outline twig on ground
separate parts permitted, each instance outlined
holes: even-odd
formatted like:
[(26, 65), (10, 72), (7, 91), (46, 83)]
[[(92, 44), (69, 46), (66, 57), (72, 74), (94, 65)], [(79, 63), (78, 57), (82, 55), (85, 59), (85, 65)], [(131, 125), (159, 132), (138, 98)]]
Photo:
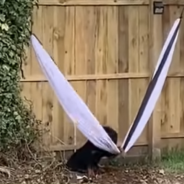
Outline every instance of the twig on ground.
[(37, 162), (37, 160), (29, 148), (28, 144), (27, 143), (26, 141), (26, 147), (32, 158)]
[(61, 162), (57, 164), (53, 169), (54, 170), (59, 166), (63, 165), (63, 163)]
[(53, 135), (49, 132), (49, 135), (56, 139), (62, 144), (66, 146), (69, 145), (67, 144), (63, 141), (57, 137)]
[(0, 172), (7, 174), (10, 179), (11, 173), (10, 175), (10, 170), (9, 170), (4, 167), (0, 167)]
[(55, 162), (55, 158), (54, 157), (51, 163), (52, 164), (47, 165), (43, 170), (44, 171), (48, 170), (50, 167), (51, 169), (51, 167), (54, 163)]
[(26, 142), (26, 145), (27, 149), (31, 156), (34, 160), (36, 164), (37, 165), (42, 166), (37, 159), (37, 157), (36, 159), (32, 152), (29, 148), (29, 146)]

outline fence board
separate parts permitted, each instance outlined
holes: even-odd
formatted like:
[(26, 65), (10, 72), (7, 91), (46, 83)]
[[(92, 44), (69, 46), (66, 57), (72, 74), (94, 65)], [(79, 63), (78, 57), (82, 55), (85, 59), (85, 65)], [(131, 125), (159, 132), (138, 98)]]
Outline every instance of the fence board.
[[(60, 69), (81, 97), (87, 104), (102, 125), (109, 125), (118, 131), (119, 138), (117, 142), (121, 143), (130, 125), (134, 119), (139, 108), (147, 88), (149, 79), (152, 73), (154, 68), (163, 43), (168, 33), (173, 22), (180, 12), (182, 8), (171, 4), (175, 3), (182, 4), (182, 1), (175, 1), (173, 0), (163, 1), (165, 5), (165, 10), (163, 15), (152, 15), (152, 1), (146, 0), (137, 0), (129, 1), (125, 0), (111, 1), (98, 0), (94, 1), (72, 0), (61, 1), (55, 0), (39, 0), (39, 9), (35, 8), (33, 14), (33, 18), (34, 22), (32, 30), (43, 44), (48, 53), (52, 56)], [(38, 118), (42, 120), (42, 124), (48, 131), (43, 138), (43, 142), (49, 149), (70, 149), (75, 148), (84, 143), (85, 138), (77, 129), (76, 136), (74, 126), (70, 121), (59, 104), (57, 99), (40, 69), (32, 48), (27, 48), (27, 58), (23, 67), (25, 76), (25, 79), (21, 79), (23, 90), (22, 95), (33, 101), (33, 108)], [(183, 79), (184, 75), (184, 65), (182, 61), (184, 57), (184, 35), (183, 31), (184, 27), (184, 23), (182, 23), (179, 38), (176, 47), (171, 68), (170, 68), (167, 80), (152, 117), (149, 122), (149, 130), (147, 126), (135, 145), (149, 145), (154, 148), (156, 141), (161, 143), (160, 137), (164, 139), (175, 136), (182, 137), (184, 128), (184, 101), (183, 97), (184, 85)]]
[[(128, 8), (124, 6), (120, 6), (122, 7), (119, 7), (118, 16), (118, 73), (122, 73), (127, 74), (129, 65), (128, 61)], [(118, 130), (119, 140), (123, 140), (127, 131), (129, 127), (129, 96), (128, 83), (128, 79), (119, 79), (118, 82), (118, 96), (119, 100), (118, 107), (118, 120), (119, 128)]]

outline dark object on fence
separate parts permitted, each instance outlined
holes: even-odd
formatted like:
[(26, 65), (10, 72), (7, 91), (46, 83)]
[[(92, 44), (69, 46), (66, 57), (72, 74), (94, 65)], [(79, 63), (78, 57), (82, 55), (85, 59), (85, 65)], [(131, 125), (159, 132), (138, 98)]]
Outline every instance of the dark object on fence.
[[(110, 157), (117, 156), (113, 154), (98, 148), (94, 145), (88, 140), (85, 144), (74, 153), (73, 154), (69, 159), (66, 165), (69, 170), (82, 173), (87, 173), (91, 176), (95, 174), (95, 170), (96, 172), (99, 168), (98, 164), (100, 161), (102, 157)], [(110, 127), (106, 126), (103, 126), (104, 129), (115, 144), (117, 144), (117, 141), (118, 137), (117, 132)]]
[(163, 14), (164, 12), (164, 5), (162, 1), (154, 1), (153, 4), (153, 13), (156, 14)]

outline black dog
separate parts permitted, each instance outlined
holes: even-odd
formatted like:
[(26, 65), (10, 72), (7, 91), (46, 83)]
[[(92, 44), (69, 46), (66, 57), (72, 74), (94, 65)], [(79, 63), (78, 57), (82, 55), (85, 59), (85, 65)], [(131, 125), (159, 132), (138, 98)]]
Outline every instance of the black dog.
[[(90, 175), (94, 175), (94, 171), (98, 169), (99, 168), (98, 164), (100, 161), (102, 157), (108, 157), (117, 156), (113, 154), (98, 148), (88, 140), (85, 144), (72, 155), (69, 159), (66, 165), (69, 170), (78, 172), (85, 173), (87, 172)], [(118, 137), (117, 132), (110, 127), (106, 126), (103, 126), (104, 129), (115, 144), (117, 144), (117, 141)]]

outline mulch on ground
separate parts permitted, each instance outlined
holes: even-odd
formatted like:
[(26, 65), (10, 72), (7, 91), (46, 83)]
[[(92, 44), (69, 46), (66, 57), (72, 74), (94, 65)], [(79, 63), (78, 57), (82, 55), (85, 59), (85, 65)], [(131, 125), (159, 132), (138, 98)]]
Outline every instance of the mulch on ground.
[(96, 176), (93, 180), (89, 180), (89, 178), (85, 178), (83, 175), (76, 173), (72, 173), (65, 169), (62, 163), (57, 161), (56, 159), (52, 159), (42, 158), (43, 159), (31, 160), (23, 162), (15, 162), (3, 168), (8, 169), (10, 175), (6, 172), (0, 172), (0, 184), (10, 184), (14, 183), (19, 184), (31, 184), (35, 183), (42, 184), (50, 184), (83, 183), (87, 183), (110, 184), (143, 184), (177, 184), (184, 183), (184, 175), (180, 174), (166, 172), (165, 170), (158, 167), (154, 167), (146, 165), (123, 166), (119, 167), (111, 166), (106, 166), (101, 173)]

